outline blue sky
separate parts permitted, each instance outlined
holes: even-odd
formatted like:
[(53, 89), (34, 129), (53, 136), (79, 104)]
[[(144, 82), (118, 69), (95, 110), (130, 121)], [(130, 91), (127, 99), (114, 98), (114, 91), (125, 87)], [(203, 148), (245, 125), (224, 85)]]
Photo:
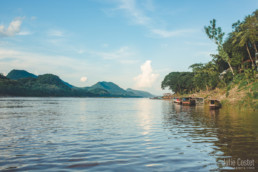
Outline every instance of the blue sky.
[(250, 14), (258, 8), (258, 0), (218, 0), (214, 1), (200, 0), (182, 0), (178, 1), (170, 0), (62, 0), (1, 0), (0, 5), (0, 72), (6, 74), (13, 69), (24, 69), (32, 73), (39, 74), (51, 73), (56, 74), (66, 81), (73, 85), (82, 87), (92, 85), (99, 81), (111, 81), (125, 89), (132, 88), (149, 91), (155, 94), (161, 94), (160, 84), (166, 74), (173, 71), (187, 71), (189, 66), (194, 63), (207, 63), (211, 58), (209, 54), (216, 52), (216, 45), (206, 37), (203, 27), (208, 24), (211, 19), (215, 18), (226, 34), (231, 31), (231, 25), (238, 20), (243, 20), (245, 16)]

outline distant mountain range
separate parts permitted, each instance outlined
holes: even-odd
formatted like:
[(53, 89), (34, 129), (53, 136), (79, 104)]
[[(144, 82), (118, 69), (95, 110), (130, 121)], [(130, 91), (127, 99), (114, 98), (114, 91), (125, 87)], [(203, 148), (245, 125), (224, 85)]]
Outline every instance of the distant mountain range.
[(154, 95), (144, 91), (129, 89), (125, 90), (120, 87), (114, 83), (102, 81), (95, 84), (90, 87), (76, 87), (62, 80), (58, 76), (51, 74), (46, 74), (37, 76), (24, 70), (13, 70), (8, 73), (7, 77), (0, 75), (0, 96), (29, 96), (36, 97), (34, 96), (43, 97), (51, 96), (56, 97), (140, 97), (154, 97)]

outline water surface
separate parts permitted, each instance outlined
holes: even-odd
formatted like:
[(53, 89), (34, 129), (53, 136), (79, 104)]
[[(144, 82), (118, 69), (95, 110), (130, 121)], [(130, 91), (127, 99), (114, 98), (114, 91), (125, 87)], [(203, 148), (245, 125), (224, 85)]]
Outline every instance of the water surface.
[[(258, 115), (251, 111), (242, 111), (232, 108), (225, 108), (218, 110), (210, 110), (205, 106), (188, 107), (176, 105), (169, 101), (144, 99), (108, 98), (0, 98), (0, 171), (28, 171), (32, 170), (53, 171), (79, 171), (84, 170), (97, 171), (207, 171), (232, 170), (236, 169), (245, 170), (253, 170), (258, 169)], [(253, 165), (238, 165), (245, 160), (255, 161)], [(240, 162), (234, 165), (233, 161)]]

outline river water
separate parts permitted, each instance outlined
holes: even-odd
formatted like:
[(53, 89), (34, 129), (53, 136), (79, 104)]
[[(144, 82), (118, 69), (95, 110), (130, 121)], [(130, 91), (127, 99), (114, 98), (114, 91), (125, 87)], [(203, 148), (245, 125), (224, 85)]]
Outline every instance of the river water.
[(103, 171), (197, 171), (246, 170), (253, 171), (258, 170), (258, 112), (246, 111), (239, 111), (238, 109), (225, 107), (219, 110), (210, 110), (205, 106), (188, 107), (173, 104), (171, 101), (127, 98), (0, 98), (0, 171)]

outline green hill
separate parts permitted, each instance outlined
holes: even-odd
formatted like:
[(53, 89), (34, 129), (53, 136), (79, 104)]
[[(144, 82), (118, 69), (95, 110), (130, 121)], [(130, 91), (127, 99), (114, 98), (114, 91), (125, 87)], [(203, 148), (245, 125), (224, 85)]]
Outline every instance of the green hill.
[(111, 94), (112, 95), (130, 96), (137, 96), (137, 95), (130, 93), (129, 93), (123, 89), (121, 88), (117, 85), (112, 82), (108, 82), (102, 81), (103, 82), (99, 82), (87, 89), (90, 91), (94, 89), (100, 89), (105, 90)]
[(17, 70), (13, 69), (15, 70), (10, 71), (6, 77), (10, 79), (11, 79), (15, 80), (25, 78), (37, 78), (37, 76), (24, 70)]
[(134, 94), (138, 96), (150, 98), (151, 97), (156, 97), (150, 93), (145, 91), (135, 90), (134, 90), (130, 88), (129, 87), (126, 91), (130, 93)]
[[(15, 70), (10, 71), (6, 77), (10, 79), (16, 80), (20, 79), (29, 78), (37, 78), (38, 76), (28, 72), (24, 70), (17, 70), (13, 69)], [(74, 86), (62, 80), (61, 80), (64, 84), (71, 88), (75, 87)]]
[[(96, 88), (86, 87), (84, 88), (82, 88), (90, 93), (94, 94), (98, 94), (100, 96), (110, 96), (110, 94), (107, 90), (100, 88)], [(80, 89), (79, 87), (78, 89)]]
[(46, 75), (41, 75), (36, 78), (24, 78), (16, 80), (14, 79), (5, 78), (1, 77), (0, 80), (0, 95), (3, 96), (33, 96), (33, 97), (37, 96), (41, 97), (52, 96), (73, 96), (73, 90), (63, 83), (63, 81), (57, 76), (50, 74), (44, 74)]
[(151, 97), (153, 96), (149, 93), (141, 91), (129, 89), (127, 91), (123, 89), (117, 85), (111, 82), (99, 82), (90, 87), (78, 88), (80, 87), (75, 87), (68, 83), (62, 80), (58, 76), (51, 74), (46, 74), (37, 76), (24, 70), (12, 70), (6, 77), (0, 74), (0, 96), (20, 96), (45, 97), (49, 96), (54, 97)]
[(58, 76), (51, 74), (45, 74), (43, 75), (39, 75), (37, 79), (36, 80), (36, 84), (43, 85), (49, 85), (54, 86), (58, 88), (66, 89), (70, 89), (70, 87), (65, 84)]

